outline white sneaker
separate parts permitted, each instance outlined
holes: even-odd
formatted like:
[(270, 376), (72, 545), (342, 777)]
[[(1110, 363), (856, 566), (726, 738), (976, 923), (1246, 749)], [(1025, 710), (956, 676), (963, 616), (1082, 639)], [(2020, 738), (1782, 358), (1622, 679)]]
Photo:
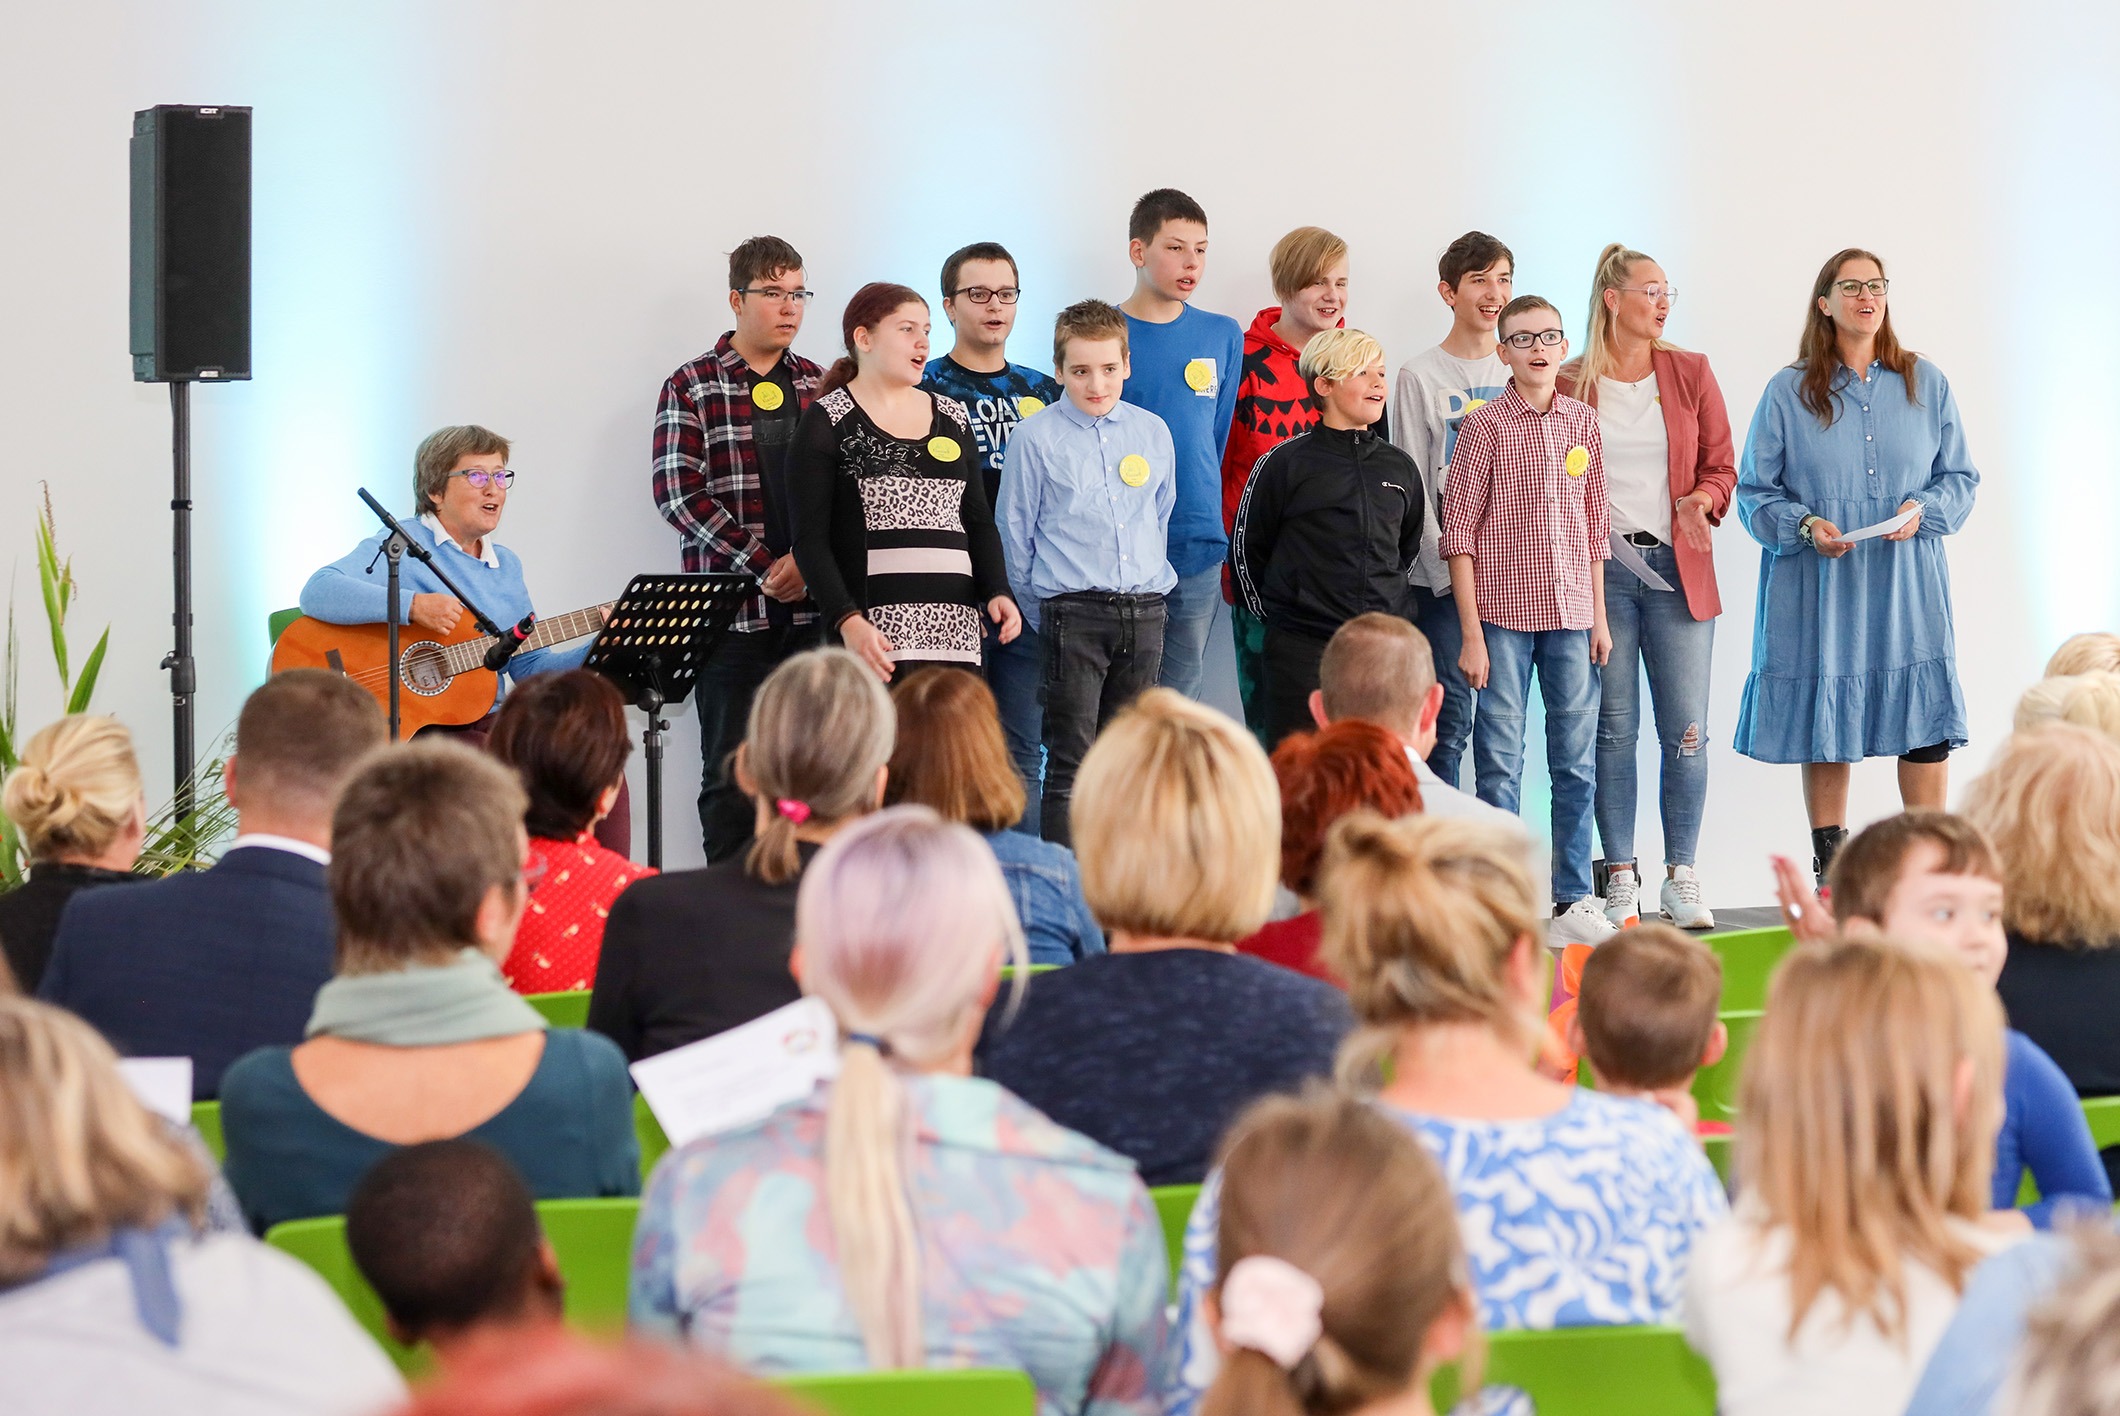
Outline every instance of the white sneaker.
[(1554, 943), (1596, 945), (1616, 932), (1607, 918), (1598, 897), (1587, 896), (1574, 902), (1563, 912), (1552, 919), (1549, 925), (1549, 941)]
[(1660, 904), (1663, 915), (1679, 928), (1690, 930), (1705, 930), (1714, 928), (1715, 921), (1711, 911), (1703, 904), (1699, 883), (1693, 867), (1680, 865), (1676, 867), (1660, 888)]
[(1626, 928), (1639, 924), (1639, 906), (1640, 892), (1637, 871), (1631, 867), (1609, 871), (1603, 910), (1605, 917), (1615, 930)]

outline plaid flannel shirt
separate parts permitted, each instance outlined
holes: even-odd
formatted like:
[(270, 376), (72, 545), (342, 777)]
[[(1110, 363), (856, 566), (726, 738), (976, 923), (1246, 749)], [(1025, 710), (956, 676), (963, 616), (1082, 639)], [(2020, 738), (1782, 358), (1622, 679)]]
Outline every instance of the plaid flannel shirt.
[[(753, 441), (752, 373), (726, 332), (711, 351), (677, 369), (661, 390), (654, 431), (653, 492), (660, 514), (680, 533), (684, 569), (688, 572), (732, 572), (762, 576), (771, 556), (764, 542), (764, 501)], [(823, 375), (819, 366), (789, 350), (783, 357), (801, 409), (809, 406)], [(741, 633), (768, 628), (767, 600), (762, 591), (747, 601), (732, 627)], [(817, 612), (808, 606), (795, 610), (796, 624), (815, 623)]]

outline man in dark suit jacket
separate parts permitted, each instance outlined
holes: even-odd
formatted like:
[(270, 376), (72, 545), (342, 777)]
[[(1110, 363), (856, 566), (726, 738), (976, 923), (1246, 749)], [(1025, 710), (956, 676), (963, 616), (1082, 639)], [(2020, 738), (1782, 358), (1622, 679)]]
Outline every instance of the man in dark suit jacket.
[(336, 928), (326, 883), (332, 804), (357, 763), (386, 740), (375, 699), (341, 675), (303, 669), (273, 677), (249, 697), (238, 720), (236, 753), (226, 764), (224, 789), (239, 815), (238, 836), (218, 864), (200, 873), (82, 893), (67, 903), (38, 994), (95, 1025), (123, 1055), (191, 1057), (195, 1099), (213, 1099), (226, 1066), (253, 1048), (302, 1040), (316, 991), (333, 974)]

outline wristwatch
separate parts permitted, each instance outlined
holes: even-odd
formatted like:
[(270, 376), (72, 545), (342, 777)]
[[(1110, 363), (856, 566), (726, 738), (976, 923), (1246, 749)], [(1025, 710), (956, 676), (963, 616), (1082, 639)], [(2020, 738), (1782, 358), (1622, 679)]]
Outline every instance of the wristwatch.
[(1798, 534), (1800, 539), (1806, 547), (1816, 550), (1814, 525), (1822, 518), (1815, 514), (1805, 516), (1800, 524)]

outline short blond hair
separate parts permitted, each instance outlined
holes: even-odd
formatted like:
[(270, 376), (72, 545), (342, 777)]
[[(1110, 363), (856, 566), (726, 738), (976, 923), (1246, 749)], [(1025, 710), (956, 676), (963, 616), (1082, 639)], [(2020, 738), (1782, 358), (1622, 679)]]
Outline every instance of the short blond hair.
[(1277, 784), (1266, 755), (1252, 735), (1224, 715), (1165, 688), (1150, 689), (1112, 721), (1087, 752), (1077, 775), (1071, 805), (1072, 832), (1086, 901), (1105, 930), (1149, 937), (1235, 942), (1257, 931), (1271, 908), (1279, 867), (1280, 805)]
[(2084, 632), (2071, 636), (2055, 652), (2046, 666), (2045, 673), (2048, 677), (2080, 674), (2094, 670), (2120, 671), (2120, 634), (2109, 632)]
[(137, 810), (144, 810), (142, 781), (130, 732), (114, 718), (75, 714), (64, 717), (37, 732), (26, 745), (0, 796), (0, 808), (17, 828), (34, 862), (66, 857), (94, 858), (108, 850)]
[(1284, 302), (1305, 288), (1322, 280), (1332, 265), (1347, 256), (1349, 247), (1345, 240), (1319, 226), (1303, 226), (1290, 231), (1277, 241), (1269, 255), (1270, 276), (1277, 299)]
[(1298, 372), (1312, 393), (1316, 393), (1316, 381), (1322, 377), (1342, 381), (1373, 363), (1383, 362), (1384, 354), (1381, 344), (1373, 337), (1359, 330), (1338, 328), (1324, 330), (1311, 338), (1299, 357)]
[(2093, 729), (2120, 742), (2120, 674), (2107, 670), (2091, 670), (2075, 674), (2051, 676), (2035, 684), (2021, 697), (2014, 716), (2014, 729), (2020, 733), (2054, 722), (2069, 723)]
[(1056, 318), (1053, 340), (1054, 367), (1056, 374), (1064, 370), (1066, 363), (1066, 348), (1070, 340), (1081, 339), (1093, 341), (1117, 340), (1123, 359), (1129, 354), (1129, 339), (1126, 315), (1115, 306), (1099, 299), (1084, 299), (1061, 310)]
[(2103, 946), (2120, 937), (2120, 744), (2086, 727), (2057, 723), (2013, 735), (1969, 790), (1962, 814), (1986, 832), (2000, 856), (2005, 895), (2004, 920), (2012, 933), (2039, 943)]

